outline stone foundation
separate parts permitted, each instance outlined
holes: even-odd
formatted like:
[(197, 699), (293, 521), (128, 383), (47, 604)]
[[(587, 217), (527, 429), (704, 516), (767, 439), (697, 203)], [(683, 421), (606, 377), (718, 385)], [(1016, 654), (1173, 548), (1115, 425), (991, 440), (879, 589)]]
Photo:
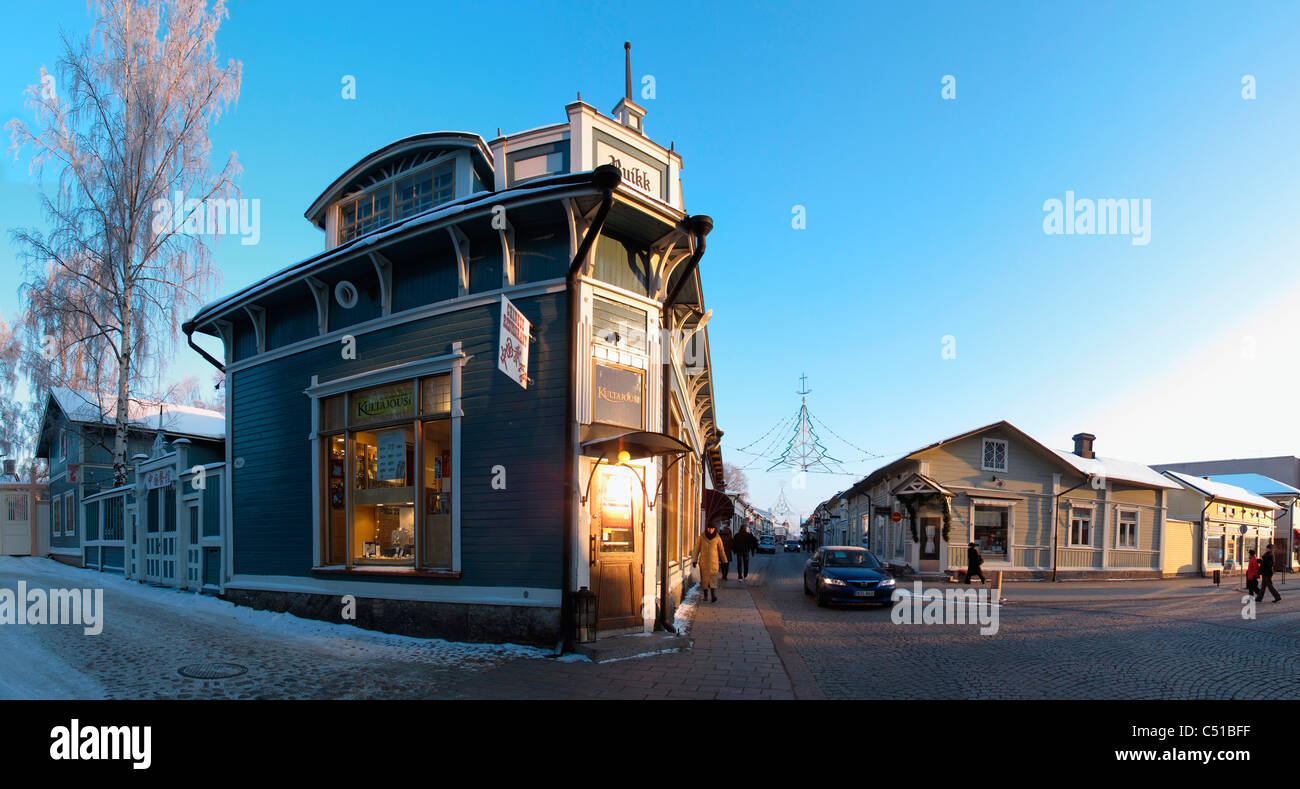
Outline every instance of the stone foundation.
[(429, 602), (357, 597), (355, 605), (355, 619), (343, 620), (340, 596), (278, 591), (228, 589), (220, 596), (238, 605), (291, 614), (300, 617), (356, 626), (372, 630), (403, 635), (468, 642), (512, 643), (553, 648), (561, 639), (559, 608)]

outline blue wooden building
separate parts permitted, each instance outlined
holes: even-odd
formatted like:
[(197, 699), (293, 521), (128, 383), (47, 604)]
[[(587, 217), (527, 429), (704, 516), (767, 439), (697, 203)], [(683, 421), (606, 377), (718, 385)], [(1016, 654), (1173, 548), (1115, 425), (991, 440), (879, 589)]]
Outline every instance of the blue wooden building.
[(227, 373), (226, 506), (230, 516), (219, 586), (235, 602), (391, 631), (464, 639), (556, 644), (570, 632), (572, 595), (585, 587), (597, 595), (600, 634), (647, 631), (672, 620), (693, 542), (721, 487), (721, 468), (700, 264), (711, 220), (686, 213), (680, 182), (681, 156), (644, 136), (645, 111), (632, 101), (629, 91), (610, 117), (581, 100), (568, 105), (562, 122), (487, 141), (469, 132), (434, 132), (406, 137), (367, 155), (334, 179), (305, 212), (324, 235), (324, 250), (202, 308), (184, 327), (193, 348)]
[[(113, 447), (115, 428), (116, 399), (113, 395), (56, 387), (47, 395), (35, 457), (47, 459), (49, 479), (49, 550), (52, 558), (79, 566), (86, 564), (84, 504), (87, 497), (113, 487)], [(149, 453), (160, 436), (165, 440), (187, 439), (201, 455), (221, 458), (225, 437), (225, 418), (220, 412), (170, 403), (155, 402), (141, 399), (130, 402), (128, 410), (127, 458)], [(128, 462), (128, 482), (134, 474), (134, 465)], [(99, 565), (99, 551), (95, 549), (93, 565)]]

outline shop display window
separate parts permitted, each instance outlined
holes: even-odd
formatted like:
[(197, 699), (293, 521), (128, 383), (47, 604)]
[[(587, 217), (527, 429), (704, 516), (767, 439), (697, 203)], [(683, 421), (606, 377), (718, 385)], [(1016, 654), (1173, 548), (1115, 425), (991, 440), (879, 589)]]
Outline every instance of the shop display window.
[(320, 418), (323, 459), (323, 527), (322, 558), (326, 565), (368, 565), (449, 569), (452, 565), (452, 479), (453, 455), (450, 414), (450, 375), (442, 375), (367, 388), (320, 400)]

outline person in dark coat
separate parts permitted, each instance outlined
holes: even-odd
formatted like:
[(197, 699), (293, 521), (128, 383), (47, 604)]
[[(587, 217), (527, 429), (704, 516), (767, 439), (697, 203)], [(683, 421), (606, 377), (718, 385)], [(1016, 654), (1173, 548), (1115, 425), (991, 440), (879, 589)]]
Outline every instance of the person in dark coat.
[(756, 538), (749, 532), (746, 524), (742, 524), (739, 533), (735, 535), (732, 541), (733, 557), (737, 565), (737, 574), (739, 579), (744, 579), (748, 575), (750, 556), (756, 551), (758, 546)]
[(734, 554), (733, 546), (734, 538), (729, 524), (725, 524), (719, 530), (719, 535), (723, 541), (723, 545), (727, 560), (721, 563), (720, 570), (722, 580), (727, 580), (731, 558)]
[(982, 565), (983, 561), (982, 557), (979, 553), (975, 542), (970, 542), (967, 553), (968, 559), (968, 567), (965, 579), (965, 584), (970, 584), (972, 576), (977, 575), (980, 577), (982, 585), (988, 583), (982, 572)]
[(1274, 558), (1273, 545), (1269, 544), (1266, 548), (1260, 562), (1259, 573), (1259, 590), (1256, 597), (1257, 601), (1262, 603), (1265, 591), (1271, 592), (1275, 603), (1281, 600), (1281, 596), (1274, 586), (1272, 580), (1274, 569)]

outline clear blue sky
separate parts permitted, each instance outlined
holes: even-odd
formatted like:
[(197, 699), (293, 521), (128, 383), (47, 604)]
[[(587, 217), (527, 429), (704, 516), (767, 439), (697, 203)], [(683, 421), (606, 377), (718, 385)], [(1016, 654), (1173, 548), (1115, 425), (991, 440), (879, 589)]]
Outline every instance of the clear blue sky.
[[(703, 269), (724, 450), (731, 462), (767, 464), (735, 451), (796, 411), (798, 375), (809, 374), (813, 412), (858, 446), (888, 456), (1002, 417), (1061, 448), (1078, 429), (1098, 433), (1098, 452), (1150, 462), (1256, 452), (1300, 454), (1293, 411), (1239, 424), (1231, 413), (1269, 411), (1247, 395), (1297, 362), (1294, 320), (1273, 321), (1252, 342), (1281, 352), (1229, 358), (1215, 381), (1196, 380), (1204, 352), (1270, 311), (1284, 313), (1299, 293), (1296, 130), (1300, 128), (1300, 7), (1284, 4), (851, 4), (835, 7), (612, 3), (588, 5), (234, 2), (218, 40), (223, 54), (244, 62), (239, 106), (217, 127), (213, 150), (238, 152), (245, 195), (262, 200), (260, 245), (218, 244), (222, 294), (316, 252), (324, 238), (301, 216), (311, 199), (363, 154), (410, 133), (450, 128), (492, 135), (557, 122), (576, 93), (607, 111), (622, 94), (622, 41), (633, 41), (633, 76), (655, 75), (658, 96), (645, 101), (649, 136), (682, 152), (687, 207), (716, 219)], [(20, 94), (57, 57), (59, 28), (79, 36), (89, 27), (84, 0), (10, 6), (0, 41), (0, 118), (27, 117)], [(1150, 199), (1151, 242), (1141, 247), (1120, 236), (1048, 236), (1042, 230), (1043, 202), (1071, 190), (1081, 197)], [(7, 158), (0, 175), (3, 228), (40, 222), (25, 162)], [(807, 489), (787, 492), (802, 512), (854, 478), (813, 476)], [(788, 474), (751, 475), (752, 499), (769, 507)], [(829, 448), (859, 474), (876, 465), (822, 430)], [(178, 348), (176, 374), (206, 373), (194, 353)], [(7, 236), (0, 243), (0, 268), (12, 271), (16, 254)], [(341, 100), (340, 79), (357, 77), (358, 100)], [(957, 99), (940, 99), (943, 75), (956, 76)], [(0, 287), (0, 313), (13, 314), (17, 295)], [(790, 227), (794, 205), (807, 207), (807, 229)], [(1258, 99), (1243, 101), (1241, 79), (1254, 75)], [(956, 338), (956, 359), (941, 358), (943, 336)]]

